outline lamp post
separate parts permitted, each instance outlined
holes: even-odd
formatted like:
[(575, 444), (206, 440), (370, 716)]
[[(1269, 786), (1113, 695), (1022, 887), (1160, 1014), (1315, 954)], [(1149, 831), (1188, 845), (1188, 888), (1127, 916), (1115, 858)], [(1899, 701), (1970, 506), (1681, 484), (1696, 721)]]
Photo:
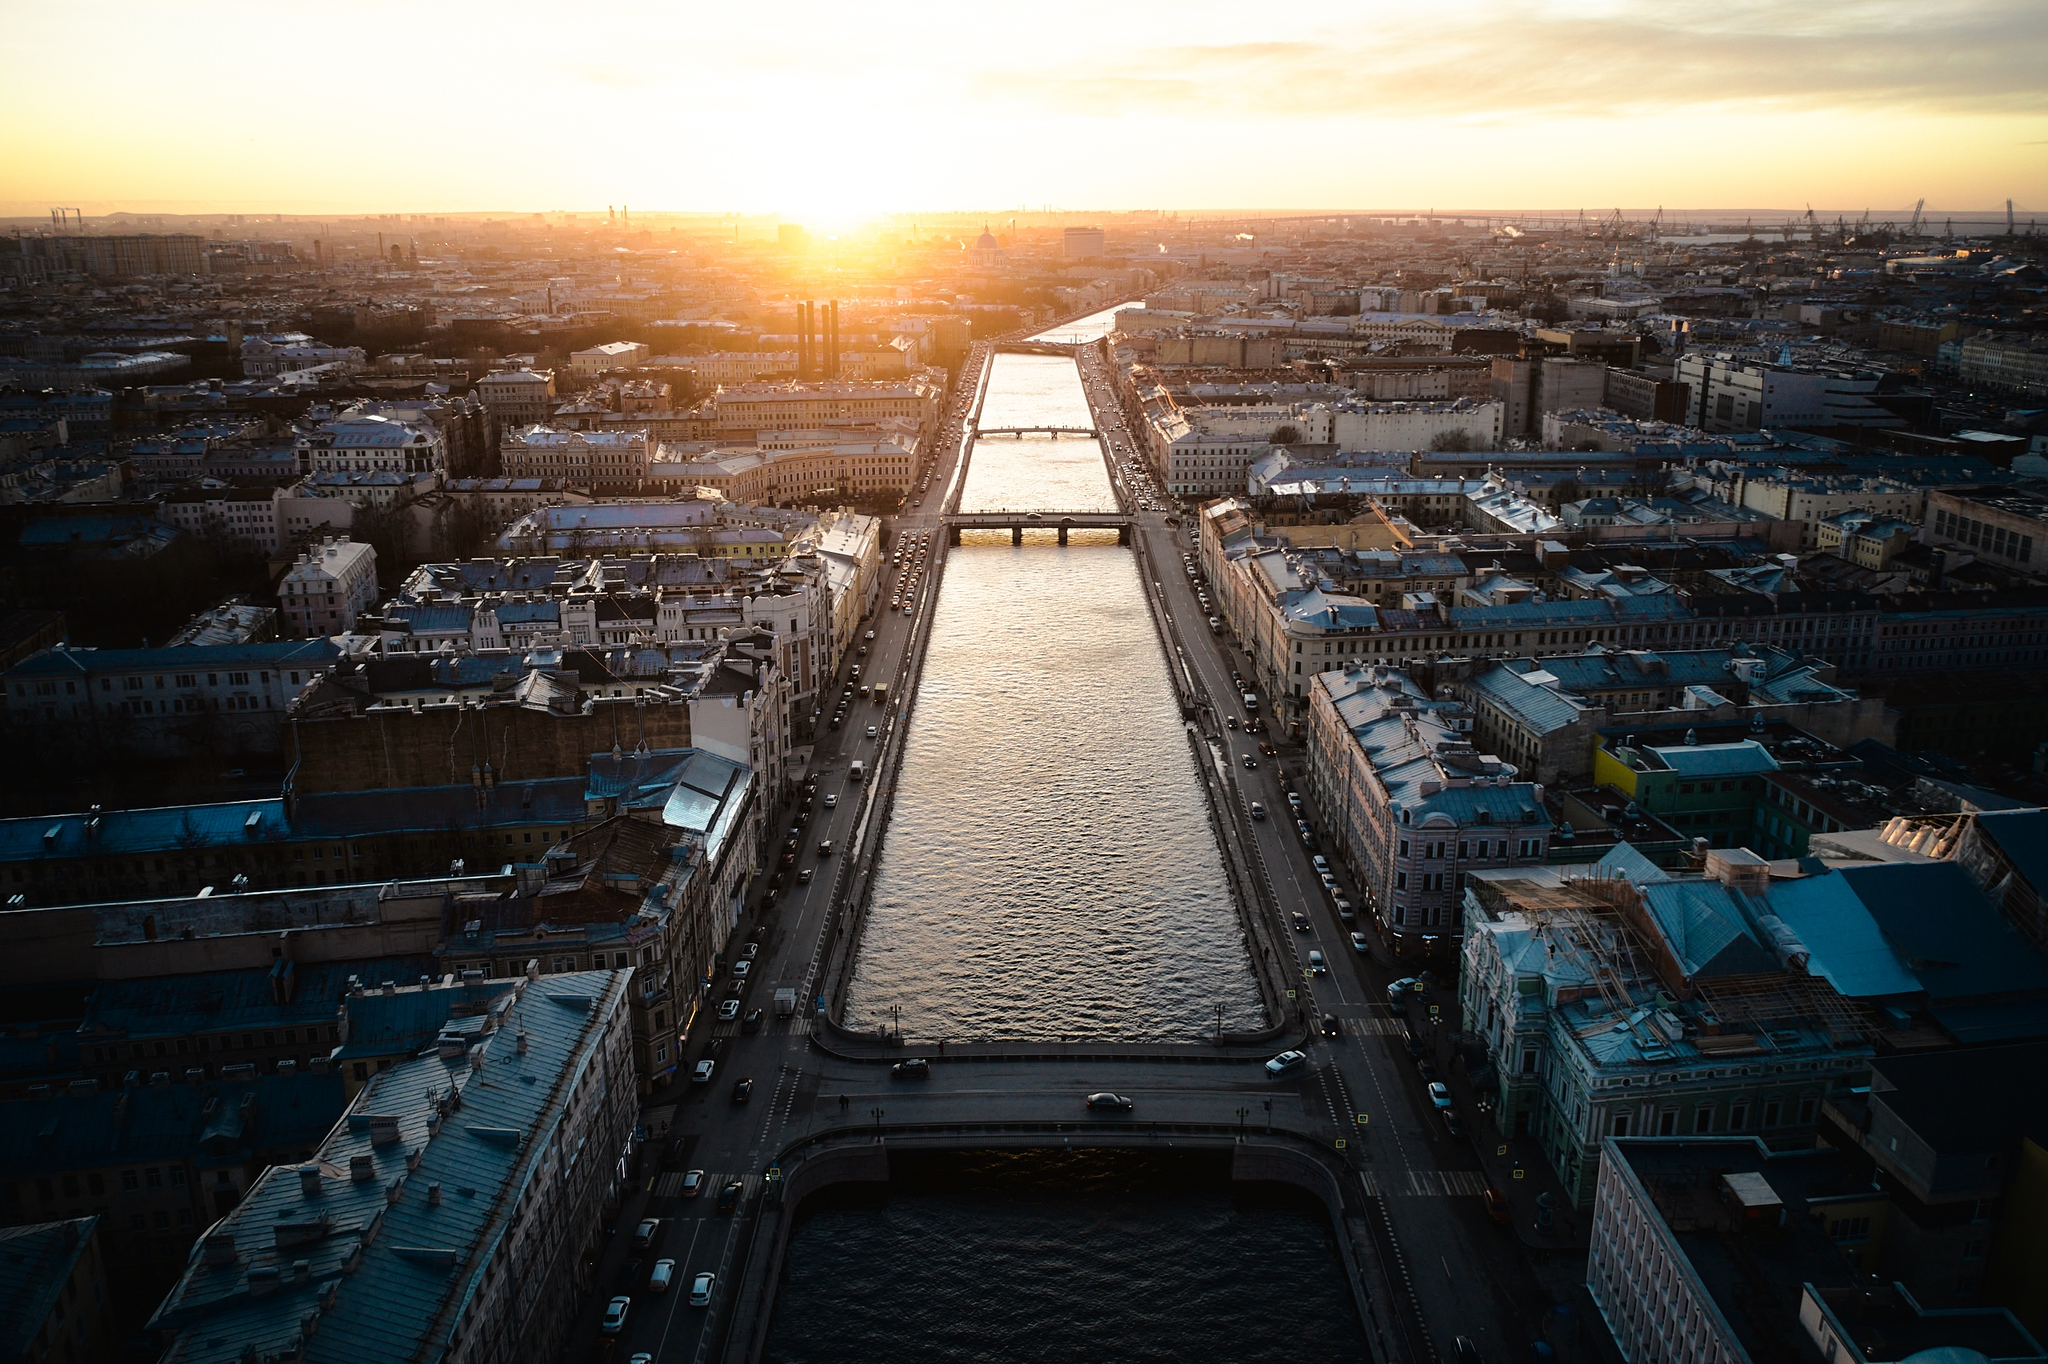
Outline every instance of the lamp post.
[(1265, 1110), (1266, 1124), (1266, 1134), (1270, 1135), (1272, 1131), (1272, 1100), (1268, 1098), (1262, 1101)]
[(1245, 1129), (1245, 1122), (1250, 1111), (1248, 1107), (1240, 1106), (1236, 1110), (1236, 1114), (1240, 1120), (1240, 1140), (1243, 1140)]
[(876, 1122), (876, 1134), (875, 1139), (878, 1143), (881, 1139), (881, 1123), (886, 1111), (882, 1107), (878, 1106), (871, 1109), (871, 1114)]

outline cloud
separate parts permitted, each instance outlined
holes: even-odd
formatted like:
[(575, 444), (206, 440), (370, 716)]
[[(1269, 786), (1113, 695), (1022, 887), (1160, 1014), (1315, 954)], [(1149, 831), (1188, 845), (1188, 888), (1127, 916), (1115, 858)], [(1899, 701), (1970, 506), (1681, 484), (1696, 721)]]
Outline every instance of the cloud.
[(1728, 0), (1711, 6), (1627, 1), (1601, 5), (1454, 3), (1287, 40), (1158, 46), (1046, 75), (1043, 71), (985, 69), (978, 80), (979, 95), (1096, 114), (1162, 112), (1293, 117), (1608, 117), (1691, 108), (1743, 108), (1753, 111), (1881, 108), (1954, 113), (2048, 114), (2048, 7), (2036, 0), (1966, 0), (1910, 5), (1893, 0), (1829, 0), (1818, 6), (1775, 0)]

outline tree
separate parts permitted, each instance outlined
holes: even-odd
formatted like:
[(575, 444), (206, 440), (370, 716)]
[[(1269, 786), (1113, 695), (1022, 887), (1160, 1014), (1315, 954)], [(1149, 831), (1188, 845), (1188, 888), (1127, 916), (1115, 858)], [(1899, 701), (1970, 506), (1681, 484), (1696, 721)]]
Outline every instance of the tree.
[(1290, 423), (1278, 426), (1271, 435), (1271, 443), (1275, 445), (1289, 445), (1301, 443), (1304, 437), (1299, 427)]
[(1469, 452), (1473, 447), (1470, 435), (1461, 428), (1439, 432), (1433, 437), (1429, 447), (1431, 451), (1446, 452)]

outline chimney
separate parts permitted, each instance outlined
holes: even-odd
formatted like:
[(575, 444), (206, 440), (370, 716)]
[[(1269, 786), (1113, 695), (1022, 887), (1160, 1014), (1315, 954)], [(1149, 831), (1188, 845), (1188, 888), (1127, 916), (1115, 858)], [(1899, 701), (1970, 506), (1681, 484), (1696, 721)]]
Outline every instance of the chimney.
[(398, 1120), (395, 1116), (383, 1115), (372, 1115), (369, 1120), (369, 1128), (373, 1147), (396, 1144), (400, 1138)]
[(356, 1154), (349, 1157), (349, 1174), (352, 1182), (368, 1182), (375, 1177), (374, 1162), (369, 1154)]
[(230, 1232), (216, 1232), (205, 1237), (204, 1262), (210, 1266), (224, 1266), (236, 1263), (237, 1257), (235, 1238)]
[(529, 1053), (530, 1047), (529, 1035), (523, 1030), (516, 1034), (516, 1052), (520, 1055), (525, 1055)]
[(322, 1195), (322, 1175), (319, 1165), (310, 1163), (298, 1166), (298, 1172), (302, 1196), (313, 1199)]
[(442, 1199), (442, 1185), (438, 1182), (431, 1182), (427, 1188), (427, 1204), (431, 1207), (440, 1206)]

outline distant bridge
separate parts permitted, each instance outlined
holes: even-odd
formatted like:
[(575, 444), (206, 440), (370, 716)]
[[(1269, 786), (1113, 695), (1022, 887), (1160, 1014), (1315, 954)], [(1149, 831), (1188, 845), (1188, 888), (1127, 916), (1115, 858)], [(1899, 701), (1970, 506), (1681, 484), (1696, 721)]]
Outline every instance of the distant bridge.
[(976, 427), (974, 433), (978, 437), (1004, 435), (1020, 438), (1028, 434), (1043, 434), (1049, 437), (1070, 436), (1093, 438), (1100, 436), (1096, 428), (1084, 427), (1048, 425), (1044, 426), (1001, 427)]
[(982, 511), (967, 513), (950, 513), (942, 518), (947, 527), (949, 545), (959, 545), (962, 530), (1010, 530), (1013, 545), (1022, 545), (1025, 530), (1056, 530), (1058, 544), (1067, 545), (1070, 530), (1113, 529), (1118, 532), (1118, 545), (1129, 545), (1133, 518), (1129, 514), (1111, 511)]

